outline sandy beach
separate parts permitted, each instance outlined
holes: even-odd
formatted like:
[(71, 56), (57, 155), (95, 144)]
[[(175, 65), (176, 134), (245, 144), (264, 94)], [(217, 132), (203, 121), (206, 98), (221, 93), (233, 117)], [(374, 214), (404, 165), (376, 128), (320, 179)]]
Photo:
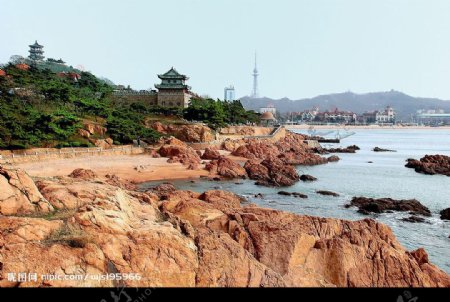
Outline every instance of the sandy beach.
[(97, 175), (102, 176), (109, 174), (114, 174), (124, 179), (137, 183), (154, 180), (177, 179), (199, 178), (201, 176), (207, 176), (209, 172), (203, 169), (204, 165), (197, 170), (189, 170), (180, 163), (167, 163), (168, 158), (154, 158), (148, 155), (119, 155), (115, 156), (102, 156), (95, 157), (89, 156), (70, 159), (65, 159), (49, 160), (41, 162), (32, 162), (17, 164), (13, 165), (24, 170), (34, 177), (43, 177), (66, 176), (70, 174), (74, 169), (80, 168), (93, 170)]

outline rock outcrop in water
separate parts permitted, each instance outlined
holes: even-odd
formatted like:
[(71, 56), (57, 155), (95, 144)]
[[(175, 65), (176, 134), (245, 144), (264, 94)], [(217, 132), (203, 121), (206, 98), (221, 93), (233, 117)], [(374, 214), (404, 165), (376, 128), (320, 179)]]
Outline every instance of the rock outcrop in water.
[(450, 220), (450, 208), (447, 208), (441, 211), (440, 212), (440, 218), (443, 220)]
[[(84, 286), (88, 287), (143, 286), (149, 287), (170, 286), (186, 287), (199, 286), (241, 287), (246, 286), (336, 286), (343, 287), (406, 286), (450, 286), (450, 277), (429, 262), (426, 252), (422, 249), (412, 252), (405, 251), (387, 226), (372, 220), (350, 221), (303, 216), (275, 210), (259, 208), (253, 205), (243, 206), (241, 198), (230, 192), (210, 191), (201, 194), (189, 191), (178, 191), (170, 184), (163, 184), (146, 193), (126, 190), (102, 181), (65, 177), (42, 180), (36, 186), (27, 179), (12, 185), (22, 184), (28, 191), (36, 193), (40, 190), (39, 200), (50, 207), (51, 212), (40, 215), (23, 216), (21, 208), (17, 208), (0, 217), (0, 274), (29, 272), (60, 275), (74, 274), (86, 277), (80, 280), (44, 280), (20, 282), (0, 278), (0, 287), (35, 286)], [(140, 280), (124, 280), (119, 283), (111, 280), (96, 280), (88, 277), (112, 273), (122, 274), (139, 273)], [(10, 190), (11, 182), (0, 181), (0, 193)], [(9, 179), (22, 172), (2, 169), (2, 174), (13, 175)], [(16, 192), (7, 198), (23, 200), (21, 193)], [(26, 201), (38, 200), (27, 196)]]
[(244, 167), (250, 179), (257, 180), (257, 185), (272, 186), (282, 187), (285, 186), (290, 186), (296, 183), (300, 178), (296, 170), (293, 166), (284, 164), (284, 162), (277, 158), (270, 158), (260, 162), (256, 160), (250, 160), (245, 163)]
[(340, 148), (326, 148), (316, 149), (315, 151), (320, 154), (337, 153), (356, 153), (357, 150), (361, 150), (360, 149), (359, 147), (355, 145), (351, 145), (344, 148), (338, 147)]
[(316, 193), (322, 195), (329, 196), (338, 197), (341, 196), (337, 193), (331, 191), (323, 190), (317, 190)]
[(378, 147), (374, 147), (372, 151), (377, 152), (397, 152), (394, 150), (386, 149)]
[(429, 209), (421, 204), (420, 202), (414, 199), (406, 200), (396, 200), (389, 198), (383, 198), (377, 199), (362, 197), (353, 197), (350, 203), (345, 206), (348, 207), (354, 206), (358, 207), (360, 213), (366, 214), (373, 213), (383, 213), (389, 211), (397, 211), (408, 212), (412, 214), (416, 214), (426, 216), (431, 216), (431, 213)]
[(415, 169), (416, 172), (430, 175), (439, 174), (450, 176), (450, 157), (443, 155), (426, 155), (419, 160), (412, 159), (408, 159), (407, 162), (406, 167)]
[(249, 178), (256, 180), (258, 185), (272, 186), (288, 186), (292, 185), (300, 179), (295, 169), (294, 165), (313, 165), (324, 164), (328, 162), (327, 158), (320, 157), (311, 150), (304, 141), (305, 137), (299, 134), (287, 132), (285, 137), (274, 143), (264, 140), (251, 139), (247, 140), (245, 144), (241, 145), (232, 152), (233, 155), (250, 159), (244, 166)]
[(321, 157), (313, 152), (304, 141), (305, 137), (299, 134), (287, 132), (285, 137), (274, 143), (264, 140), (250, 139), (243, 145), (242, 145), (232, 152), (233, 155), (243, 157), (250, 159), (258, 159), (262, 160), (270, 158), (278, 158), (286, 164), (295, 165), (313, 165), (324, 164), (328, 162), (326, 158)]
[(214, 175), (218, 175), (224, 178), (230, 179), (239, 178), (246, 178), (247, 174), (246, 170), (240, 165), (236, 162), (228, 158), (219, 155), (219, 158), (211, 161), (205, 166), (206, 170), (210, 171), (210, 173)]
[(308, 182), (312, 181), (316, 181), (317, 179), (316, 177), (306, 174), (304, 174), (300, 176), (300, 180), (303, 181)]

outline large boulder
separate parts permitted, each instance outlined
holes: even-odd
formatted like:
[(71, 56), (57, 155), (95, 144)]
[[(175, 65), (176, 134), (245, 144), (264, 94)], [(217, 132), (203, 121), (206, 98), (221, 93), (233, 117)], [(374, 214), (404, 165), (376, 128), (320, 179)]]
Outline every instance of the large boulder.
[(197, 169), (201, 161), (200, 157), (194, 149), (188, 146), (184, 143), (174, 138), (170, 138), (163, 141), (165, 143), (158, 151), (161, 156), (170, 158), (168, 160), (169, 163), (174, 163), (178, 162), (189, 167), (187, 168), (192, 170)]
[(47, 213), (53, 210), (52, 206), (41, 194), (33, 181), (25, 171), (18, 169), (11, 169), (0, 166), (0, 215), (19, 215), (35, 213)]
[(220, 156), (221, 156), (219, 151), (214, 149), (210, 147), (207, 147), (204, 151), (204, 152), (201, 157), (202, 159), (209, 160), (216, 160), (220, 158)]
[(419, 160), (412, 159), (408, 159), (407, 162), (406, 167), (415, 169), (416, 172), (430, 175), (439, 174), (450, 176), (450, 157), (443, 155), (426, 155)]
[(227, 139), (222, 142), (221, 147), (224, 150), (228, 151), (233, 152), (239, 148), (240, 147), (246, 144), (245, 140), (243, 139)]
[(223, 156), (220, 156), (217, 160), (213, 160), (208, 163), (204, 168), (209, 171), (211, 175), (218, 175), (224, 178), (230, 179), (239, 178), (246, 178), (247, 174), (245, 169), (240, 165), (236, 162), (230, 159)]
[(273, 156), (278, 156), (279, 152), (278, 148), (273, 144), (267, 141), (255, 139), (249, 139), (245, 145), (242, 145), (232, 152), (232, 155), (236, 156), (243, 157), (250, 159), (264, 159)]
[(255, 160), (250, 160), (245, 163), (244, 168), (247, 172), (250, 179), (257, 180), (257, 184), (261, 185), (270, 186), (275, 186), (279, 187), (284, 186), (290, 186), (299, 181), (300, 177), (297, 172), (295, 168), (291, 165), (286, 164), (278, 158), (269, 158), (259, 162)]
[(450, 208), (447, 208), (441, 211), (440, 212), (440, 218), (443, 220), (450, 220)]
[(69, 174), (69, 177), (73, 178), (86, 179), (84, 180), (94, 179), (98, 177), (96, 173), (93, 171), (89, 169), (77, 168)]

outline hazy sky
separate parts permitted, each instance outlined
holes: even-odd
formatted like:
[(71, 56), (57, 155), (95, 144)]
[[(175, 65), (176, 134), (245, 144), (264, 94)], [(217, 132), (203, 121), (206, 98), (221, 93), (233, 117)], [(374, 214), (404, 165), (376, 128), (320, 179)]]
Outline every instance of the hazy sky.
[(190, 77), (189, 83), (195, 92), (222, 98), (224, 86), (235, 85), (237, 97), (251, 93), (254, 50), (258, 52), (259, 84), (260, 95), (276, 98), (288, 97), (294, 99), (350, 90), (358, 93), (396, 89), (415, 96), (426, 96), (450, 99), (450, 0), (305, 0), (301, 1), (275, 0), (183, 0), (155, 1), (133, 0), (81, 0), (73, 1), (39, 0), (0, 0), (0, 62), (6, 62), (12, 54), (28, 55), (28, 45), (37, 39), (43, 45), (46, 57), (61, 58), (73, 66), (82, 65), (94, 74), (107, 77), (116, 83), (128, 84), (137, 89), (148, 89), (158, 82), (157, 74), (165, 72), (172, 66)]

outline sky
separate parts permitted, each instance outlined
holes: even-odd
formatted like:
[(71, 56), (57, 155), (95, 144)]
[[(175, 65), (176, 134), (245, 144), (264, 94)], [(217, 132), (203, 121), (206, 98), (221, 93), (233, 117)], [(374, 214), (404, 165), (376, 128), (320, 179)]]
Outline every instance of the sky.
[(190, 77), (188, 83), (196, 93), (223, 99), (223, 88), (231, 84), (235, 86), (237, 97), (251, 94), (254, 55), (257, 51), (260, 96), (297, 99), (338, 92), (351, 91), (357, 93), (396, 90), (415, 96), (450, 99), (450, 1), (446, 0), (216, 0), (127, 0), (86, 0), (68, 1), (46, 0), (0, 0), (0, 62), (6, 63), (12, 55), (28, 56), (28, 46), (36, 40), (44, 46), (45, 56), (64, 60), (74, 66), (81, 65), (96, 75), (108, 78), (117, 84), (131, 85), (134, 89), (150, 89), (159, 81), (157, 76), (173, 67)]

